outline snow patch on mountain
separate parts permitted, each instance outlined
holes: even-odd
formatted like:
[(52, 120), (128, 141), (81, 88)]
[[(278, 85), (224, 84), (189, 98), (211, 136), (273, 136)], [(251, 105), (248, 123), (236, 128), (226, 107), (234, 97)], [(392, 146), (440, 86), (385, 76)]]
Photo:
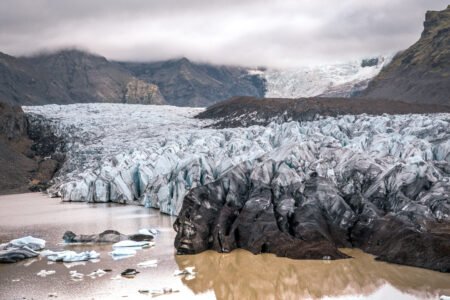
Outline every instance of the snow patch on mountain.
[[(431, 170), (440, 181), (449, 179), (445, 172), (436, 167), (435, 161), (441, 161), (447, 168), (450, 161), (450, 114), (418, 115), (349, 116), (323, 118), (310, 122), (289, 122), (281, 124), (272, 123), (268, 126), (220, 129), (204, 128), (213, 121), (194, 119), (195, 115), (204, 109), (166, 106), (115, 104), (97, 104), (52, 105), (23, 107), (29, 118), (30, 126), (50, 125), (57, 136), (65, 140), (66, 161), (54, 179), (49, 193), (54, 196), (61, 196), (63, 201), (107, 202), (132, 203), (158, 208), (164, 213), (176, 215), (180, 211), (183, 199), (189, 190), (207, 184), (220, 178), (234, 167), (242, 163), (254, 165), (262, 158), (279, 156), (294, 145), (301, 145), (316, 153), (322, 153), (325, 148), (333, 150), (344, 149), (350, 158), (349, 152), (358, 154), (360, 159), (375, 160), (386, 169), (399, 164), (411, 167), (411, 176), (423, 169)], [(338, 171), (337, 164), (318, 156), (303, 156), (302, 152), (290, 152), (281, 158), (288, 166), (293, 161), (300, 162), (302, 169), (316, 172), (321, 176), (333, 179)]]
[(386, 55), (360, 61), (355, 61), (347, 63), (309, 67), (304, 67), (285, 69), (249, 70), (250, 74), (259, 74), (266, 82), (266, 92), (265, 97), (278, 98), (294, 98), (320, 96), (337, 97), (350, 97), (363, 90), (367, 87), (369, 81), (379, 73), (383, 67), (389, 63), (392, 59), (393, 55)]

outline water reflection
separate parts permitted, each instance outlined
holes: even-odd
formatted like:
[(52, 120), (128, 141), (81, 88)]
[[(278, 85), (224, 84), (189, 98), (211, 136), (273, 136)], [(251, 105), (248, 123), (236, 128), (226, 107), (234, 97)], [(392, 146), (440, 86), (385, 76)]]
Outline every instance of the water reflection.
[(189, 266), (195, 266), (198, 273), (196, 279), (188, 281), (183, 279), (184, 284), (197, 294), (213, 290), (218, 299), (296, 299), (309, 298), (316, 299), (324, 297), (351, 296), (369, 296), (389, 284), (401, 292), (417, 298), (425, 298), (438, 299), (441, 294), (450, 295), (450, 274), (446, 274), (422, 269), (402, 266), (375, 261), (373, 256), (366, 254), (361, 251), (348, 249), (343, 251), (355, 258), (335, 261), (314, 261), (279, 258), (269, 254), (255, 255), (243, 250), (236, 250), (229, 254), (222, 254), (210, 251), (196, 255), (176, 256), (176, 261), (180, 269)]

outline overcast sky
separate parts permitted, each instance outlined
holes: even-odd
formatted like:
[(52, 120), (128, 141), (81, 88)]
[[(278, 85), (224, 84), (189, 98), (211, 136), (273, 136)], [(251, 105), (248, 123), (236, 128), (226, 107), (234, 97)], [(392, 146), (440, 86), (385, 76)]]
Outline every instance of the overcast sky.
[(109, 59), (143, 61), (158, 60), (184, 56), (196, 61), (253, 66), (261, 65), (279, 67), (290, 67), (308, 64), (331, 63), (393, 52), (406, 48), (419, 38), (426, 10), (443, 10), (449, 1), (433, 0), (261, 0), (162, 0), (158, 1), (142, 0), (2, 0), (0, 14), (0, 51), (13, 55), (26, 55), (39, 51), (67, 47), (79, 47), (105, 56)]

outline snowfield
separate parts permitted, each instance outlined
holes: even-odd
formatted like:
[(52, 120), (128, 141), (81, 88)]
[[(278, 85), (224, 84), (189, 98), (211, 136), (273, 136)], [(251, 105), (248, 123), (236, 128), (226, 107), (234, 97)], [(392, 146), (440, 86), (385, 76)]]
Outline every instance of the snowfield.
[[(395, 169), (397, 182), (390, 183), (392, 187), (401, 187), (403, 182), (408, 182), (424, 176), (433, 183), (434, 193), (446, 193), (450, 186), (450, 114), (418, 115), (349, 116), (323, 118), (310, 122), (271, 123), (268, 127), (254, 126), (246, 128), (219, 129), (207, 128), (213, 122), (193, 118), (204, 109), (166, 106), (115, 104), (97, 104), (29, 106), (23, 108), (29, 118), (31, 126), (50, 125), (56, 135), (65, 141), (66, 162), (53, 180), (53, 185), (49, 190), (50, 195), (59, 196), (65, 201), (133, 203), (158, 208), (164, 213), (175, 215), (179, 214), (184, 196), (193, 188), (205, 185), (221, 178), (235, 166), (245, 164), (254, 168), (270, 159), (284, 164), (277, 178), (279, 186), (287, 185), (289, 181), (314, 174), (330, 179), (347, 192), (354, 188), (352, 182), (344, 183), (347, 174), (356, 166), (355, 159), (373, 165), (365, 176), (375, 177)], [(432, 213), (447, 216), (448, 203), (445, 207)], [(379, 185), (373, 187), (372, 194)], [(265, 173), (257, 173), (259, 177)]]
[(267, 90), (265, 96), (271, 98), (294, 98), (320, 96), (335, 97), (349, 97), (366, 88), (370, 80), (378, 74), (384, 66), (388, 64), (392, 59), (392, 55), (378, 57), (376, 64), (363, 67), (360, 61), (330, 65), (284, 69), (268, 69), (264, 71), (254, 70), (249, 70), (250, 74), (258, 74), (266, 80), (266, 86)]

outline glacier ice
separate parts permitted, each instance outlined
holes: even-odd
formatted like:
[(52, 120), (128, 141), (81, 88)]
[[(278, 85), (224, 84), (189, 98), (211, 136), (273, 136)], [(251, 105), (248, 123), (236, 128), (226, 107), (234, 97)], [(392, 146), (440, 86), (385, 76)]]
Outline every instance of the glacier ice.
[(320, 96), (337, 97), (349, 97), (366, 88), (370, 80), (378, 74), (384, 66), (388, 64), (392, 59), (393, 55), (384, 55), (376, 58), (376, 64), (367, 66), (363, 66), (361, 61), (353, 61), (346, 63), (342, 63), (327, 65), (314, 66), (308, 67), (308, 66), (293, 68), (283, 69), (251, 70), (248, 72), (261, 76), (266, 82), (266, 90), (265, 97), (282, 98), (294, 98)]
[[(373, 179), (397, 172), (388, 182), (381, 181), (367, 190), (365, 194), (375, 194), (382, 189), (407, 187), (405, 193), (417, 194), (417, 189), (407, 186), (417, 176), (426, 176), (433, 184), (430, 189), (438, 193), (449, 190), (450, 134), (450, 114), (415, 115), (347, 116), (322, 118), (309, 122), (289, 122), (281, 124), (272, 123), (268, 126), (217, 129), (206, 127), (214, 121), (195, 119), (195, 115), (204, 109), (164, 106), (113, 104), (72, 104), (23, 107), (32, 126), (50, 125), (56, 135), (65, 141), (63, 146), (67, 159), (53, 180), (49, 193), (69, 201), (133, 203), (158, 208), (164, 213), (178, 215), (185, 195), (192, 189), (216, 181), (238, 164), (256, 166), (269, 157), (281, 162), (277, 168), (284, 170), (275, 178), (271, 178), (269, 168), (255, 170), (253, 175), (264, 181), (273, 180), (282, 193), (282, 187), (294, 183), (301, 185), (305, 178), (313, 173), (335, 182), (344, 193), (352, 193), (360, 187), (349, 174), (357, 171), (363, 182), (365, 175)], [(449, 212), (446, 206), (436, 204), (431, 212), (439, 218), (448, 218)], [(291, 203), (287, 200), (280, 208), (282, 213), (291, 209)], [(406, 202), (396, 204), (407, 210)], [(425, 194), (420, 201), (426, 202), (428, 198)], [(347, 216), (341, 220), (345, 222), (352, 216)]]

